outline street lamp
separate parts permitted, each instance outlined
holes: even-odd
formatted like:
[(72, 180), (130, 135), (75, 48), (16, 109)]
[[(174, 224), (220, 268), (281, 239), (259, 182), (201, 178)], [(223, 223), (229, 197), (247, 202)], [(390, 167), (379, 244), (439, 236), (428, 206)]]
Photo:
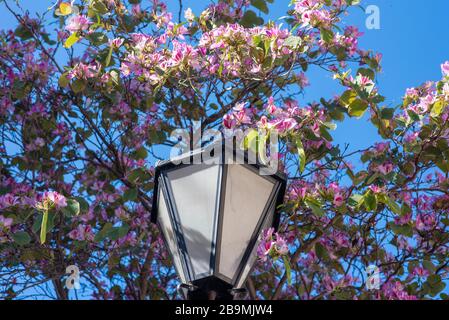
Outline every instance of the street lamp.
[[(256, 260), (256, 253), (262, 230), (272, 227), (277, 228), (279, 221), (278, 207), (282, 204), (286, 185), (286, 176), (279, 172), (268, 175), (260, 174), (264, 167), (258, 160), (251, 164), (248, 158), (248, 153), (242, 153), (222, 140), (217, 148), (216, 144), (171, 160), (157, 163), (155, 173), (155, 182), (151, 220), (158, 224), (179, 276), (188, 299), (233, 299), (233, 293), (238, 292), (244, 287), (247, 278)], [(196, 160), (203, 159), (207, 155), (207, 160), (192, 164)]]

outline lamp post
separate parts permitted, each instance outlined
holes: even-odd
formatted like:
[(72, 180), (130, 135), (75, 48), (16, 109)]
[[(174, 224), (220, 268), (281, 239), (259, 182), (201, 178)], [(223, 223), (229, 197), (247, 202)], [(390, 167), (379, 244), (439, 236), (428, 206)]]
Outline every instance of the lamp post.
[[(256, 253), (262, 230), (272, 227), (276, 229), (279, 223), (278, 207), (282, 203), (286, 186), (286, 176), (279, 172), (268, 175), (260, 174), (264, 166), (258, 161), (250, 163), (247, 152), (243, 154), (223, 141), (208, 148), (201, 149), (168, 161), (158, 162), (155, 171), (155, 182), (151, 220), (158, 225), (181, 281), (184, 292), (188, 299), (206, 299), (229, 300), (244, 287), (247, 278), (256, 260)], [(207, 155), (208, 160), (192, 163)], [(243, 160), (235, 162), (235, 158)]]

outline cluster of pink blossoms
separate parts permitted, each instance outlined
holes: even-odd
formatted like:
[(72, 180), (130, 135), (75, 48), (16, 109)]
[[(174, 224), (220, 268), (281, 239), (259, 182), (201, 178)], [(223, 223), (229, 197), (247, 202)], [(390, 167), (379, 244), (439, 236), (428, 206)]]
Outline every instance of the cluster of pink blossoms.
[(57, 209), (63, 208), (67, 206), (67, 201), (66, 197), (59, 193), (55, 191), (48, 191), (50, 192), (45, 192), (42, 198), (42, 201), (49, 201), (55, 205)]
[[(305, 26), (316, 27), (314, 26), (320, 25), (326, 27), (330, 27), (331, 21), (332, 23), (332, 18), (329, 10), (324, 10), (323, 8), (325, 4), (325, 0), (296, 0), (294, 7), (295, 13), (297, 13), (300, 22)], [(336, 2), (341, 7), (343, 1), (334, 1), (334, 5)]]
[(86, 31), (92, 23), (89, 18), (83, 15), (72, 15), (67, 21), (65, 28), (67, 31), (72, 32)]
[[(135, 75), (144, 84), (140, 87), (144, 90), (151, 90), (144, 83), (154, 86), (159, 84), (165, 79), (161, 73), (174, 72), (182, 72), (190, 68), (204, 76), (217, 75), (234, 78), (239, 76), (252, 77), (261, 77), (269, 70), (264, 70), (262, 61), (255, 58), (251, 54), (260, 42), (270, 42), (269, 53), (274, 60), (282, 57), (291, 58), (292, 51), (286, 40), (290, 35), (288, 29), (281, 29), (277, 26), (245, 28), (238, 24), (231, 24), (223, 25), (202, 34), (196, 48), (183, 40), (183, 34), (188, 31), (182, 27), (176, 28), (176, 35), (171, 31), (170, 22), (164, 34), (154, 37), (143, 34), (132, 34), (133, 44), (131, 51), (127, 54), (121, 65), (121, 71), (124, 76)], [(170, 50), (160, 45), (170, 44), (172, 45)]]
[(263, 261), (267, 260), (268, 256), (275, 257), (283, 256), (288, 254), (289, 249), (286, 240), (277, 233), (274, 233), (274, 228), (269, 228), (263, 232), (261, 242), (258, 247), (257, 252), (258, 257)]

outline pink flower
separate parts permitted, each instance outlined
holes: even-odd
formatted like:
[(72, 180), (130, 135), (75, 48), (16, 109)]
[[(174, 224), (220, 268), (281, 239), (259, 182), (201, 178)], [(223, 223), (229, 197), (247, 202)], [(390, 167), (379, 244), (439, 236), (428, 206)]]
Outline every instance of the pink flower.
[(0, 209), (4, 209), (5, 208), (14, 206), (20, 203), (18, 197), (11, 195), (13, 194), (8, 193), (0, 197)]
[(412, 273), (414, 276), (423, 277), (427, 277), (429, 275), (429, 271), (425, 269), (422, 267), (415, 267), (412, 272)]
[(12, 218), (6, 218), (2, 215), (0, 215), (0, 229), (1, 227), (6, 228), (10, 228), (11, 224), (12, 226), (13, 220)]
[(390, 162), (385, 162), (377, 167), (377, 170), (384, 175), (386, 175), (393, 171), (393, 164)]
[(98, 65), (92, 64), (87, 65), (87, 64), (81, 63), (81, 62), (74, 66), (74, 67), (68, 74), (67, 78), (69, 79), (73, 79), (74, 78), (88, 80), (86, 79), (92, 78), (96, 76), (98, 72)]
[(411, 213), (408, 213), (398, 217), (395, 217), (395, 224), (399, 225), (403, 225), (408, 224), (411, 220), (412, 216)]
[(274, 124), (275, 127), (280, 133), (284, 133), (291, 130), (296, 127), (297, 123), (293, 118), (286, 118), (276, 121)]
[(297, 73), (296, 78), (300, 87), (303, 88), (304, 88), (310, 85), (310, 84), (309, 80), (305, 74), (305, 73), (302, 72), (298, 74)]
[(276, 234), (275, 250), (276, 250), (279, 255), (285, 255), (289, 252), (287, 244), (284, 238), (283, 238), (278, 234)]
[(189, 22), (190, 22), (190, 23), (194, 21), (195, 17), (191, 9), (192, 8), (189, 8), (185, 10), (184, 15), (185, 19)]
[(226, 114), (223, 118), (223, 125), (228, 129), (232, 129), (235, 125), (236, 123), (234, 118), (232, 114)]
[(449, 61), (446, 61), (445, 63), (441, 65), (441, 69), (444, 76), (448, 76), (449, 74)]
[(266, 108), (267, 112), (270, 114), (274, 114), (276, 112), (277, 108), (274, 104), (274, 98), (271, 96), (268, 100), (268, 102)]
[(436, 222), (435, 217), (433, 214), (418, 214), (416, 220), (416, 229), (420, 231), (428, 231), (432, 230), (435, 226)]
[(119, 38), (115, 38), (111, 40), (109, 40), (110, 47), (111, 45), (114, 48), (118, 48), (123, 44), (124, 40), (125, 39)]
[(43, 200), (43, 201), (48, 200), (52, 202), (58, 209), (61, 208), (63, 208), (67, 206), (66, 197), (54, 191), (51, 191), (49, 192), (44, 193)]
[(93, 241), (94, 237), (94, 234), (92, 233), (92, 229), (90, 225), (83, 225), (79, 224), (77, 228), (71, 231), (68, 235), (68, 237), (74, 240), (83, 241)]
[(344, 198), (342, 194), (340, 193), (336, 193), (334, 196), (333, 204), (337, 207), (341, 207), (344, 203)]
[(82, 15), (75, 15), (70, 17), (67, 21), (67, 25), (66, 25), (65, 29), (71, 32), (74, 32), (83, 31), (87, 30), (92, 23), (86, 16)]
[(389, 150), (390, 146), (389, 142), (382, 142), (380, 143), (376, 143), (374, 147), (376, 152), (376, 154), (380, 154), (384, 153), (384, 152)]

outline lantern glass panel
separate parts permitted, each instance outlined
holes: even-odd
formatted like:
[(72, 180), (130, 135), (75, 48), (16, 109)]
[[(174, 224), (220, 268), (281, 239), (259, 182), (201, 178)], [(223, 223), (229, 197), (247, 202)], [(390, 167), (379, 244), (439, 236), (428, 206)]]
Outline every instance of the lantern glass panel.
[[(258, 239), (245, 266), (240, 276), (236, 285), (237, 288), (240, 288), (244, 286), (248, 275), (252, 271), (254, 264), (258, 258), (257, 253), (258, 246), (260, 245), (262, 238), (262, 232), (259, 233)], [(268, 215), (266, 219), (262, 225), (261, 231), (265, 230), (269, 228), (273, 225), (274, 216), (275, 212), (275, 203), (273, 200), (270, 210), (268, 211)]]
[(183, 283), (187, 282), (183, 270), (176, 239), (173, 231), (174, 229), (172, 225), (171, 226), (171, 221), (167, 207), (166, 200), (161, 188), (159, 188), (158, 197), (158, 223), (161, 231), (162, 231), (164, 238), (172, 257), (173, 263)]
[(212, 274), (211, 260), (215, 244), (215, 232), (216, 220), (218, 216), (218, 210), (221, 174), (221, 165), (212, 165), (198, 164), (181, 167), (167, 172), (168, 181), (174, 200), (176, 214), (192, 269), (194, 280)]
[(226, 182), (224, 202), (224, 209), (222, 218), (221, 237), (220, 241), (218, 273), (222, 276), (229, 280), (235, 280), (245, 253), (251, 240), (253, 239), (256, 228), (262, 218), (263, 213), (274, 190), (275, 182), (271, 179), (259, 175), (257, 170), (244, 165), (230, 164), (227, 168)]

